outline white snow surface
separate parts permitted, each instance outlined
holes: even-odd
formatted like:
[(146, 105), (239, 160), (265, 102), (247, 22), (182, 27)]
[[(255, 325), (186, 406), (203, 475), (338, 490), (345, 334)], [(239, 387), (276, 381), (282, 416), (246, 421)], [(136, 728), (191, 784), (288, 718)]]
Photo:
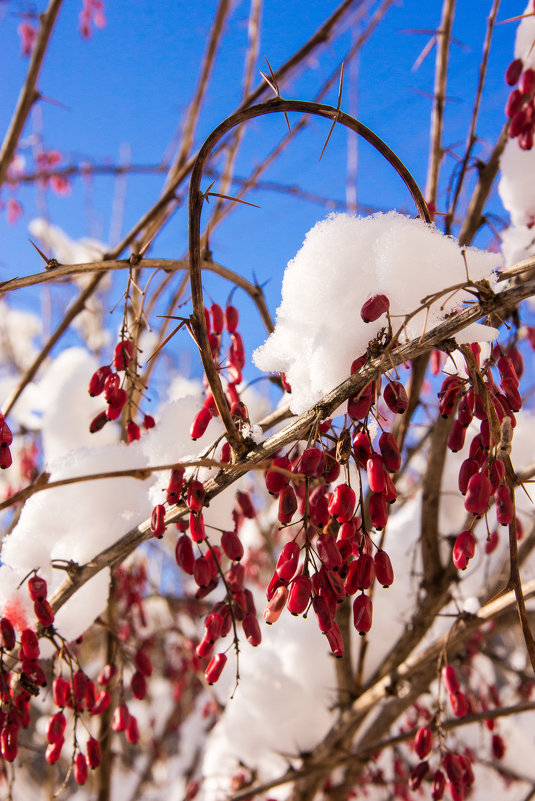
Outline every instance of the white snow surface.
[[(366, 217), (356, 217), (345, 214), (332, 214), (314, 226), (307, 234), (302, 248), (286, 268), (282, 288), (282, 301), (278, 310), (275, 330), (253, 356), (256, 365), (266, 372), (284, 372), (292, 388), (291, 410), (300, 414), (348, 377), (352, 361), (366, 352), (368, 344), (387, 324), (386, 315), (368, 324), (361, 321), (360, 312), (363, 303), (375, 294), (385, 294), (390, 299), (390, 315), (403, 315), (392, 319), (394, 330), (401, 325), (403, 316), (414, 311), (425, 296), (466, 280), (466, 269), (462, 251), (455, 239), (445, 236), (434, 227), (394, 212)], [(423, 310), (407, 324), (406, 335), (411, 338), (433, 328), (448, 313), (460, 308), (465, 300), (473, 299), (466, 292), (460, 291), (442, 298), (431, 306), (427, 320)], [(464, 250), (471, 280), (492, 279), (492, 271), (501, 265), (502, 257), (473, 248)], [(472, 328), (472, 340), (495, 338), (497, 331), (483, 326)]]

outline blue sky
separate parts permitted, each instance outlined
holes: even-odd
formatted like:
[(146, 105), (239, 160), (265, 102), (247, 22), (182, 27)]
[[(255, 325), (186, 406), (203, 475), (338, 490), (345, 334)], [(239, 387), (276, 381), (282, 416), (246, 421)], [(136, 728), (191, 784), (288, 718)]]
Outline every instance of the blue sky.
[[(160, 164), (191, 97), (216, 5), (212, 0), (196, 3), (138, 0), (107, 0), (107, 26), (84, 42), (76, 31), (80, 0), (65, 0), (38, 86), (43, 94), (63, 104), (39, 103), (22, 139), (29, 157), (31, 136), (41, 132), (45, 149), (60, 149), (67, 164), (82, 159), (114, 163), (127, 151), (132, 163)], [(356, 98), (358, 118), (375, 131), (397, 152), (423, 187), (425, 183), (435, 54), (434, 49), (416, 72), (412, 67), (429, 38), (429, 32), (440, 24), (440, 1), (407, 0), (395, 3), (361, 53), (356, 77), (346, 73), (343, 107), (349, 111), (351, 93)], [(214, 259), (264, 283), (272, 312), (280, 299), (280, 282), (284, 266), (301, 245), (306, 231), (329, 211), (322, 206), (271, 192), (254, 192), (250, 198), (261, 210), (241, 206), (212, 236)], [(460, 1), (456, 10), (450, 74), (444, 142), (461, 152), (468, 127), (490, 0)], [(263, 178), (344, 201), (348, 135), (336, 128), (322, 162), (317, 161), (329, 126), (325, 120), (313, 120), (307, 131)], [(198, 144), (239, 103), (247, 38), (248, 2), (235, 3), (201, 116), (196, 140)], [(339, 4), (330, 0), (267, 0), (263, 13), (263, 31), (260, 52), (276, 69)], [(51, 220), (75, 237), (92, 235), (108, 241), (116, 182), (108, 177), (95, 177), (90, 192), (78, 178), (67, 200), (48, 192), (44, 203)], [(508, 93), (502, 76), (512, 54), (515, 24), (497, 25), (478, 131), (483, 157), (503, 126), (503, 107)], [(358, 199), (362, 203), (414, 212), (409, 195), (397, 175), (364, 143), (358, 142)], [(1, 279), (38, 271), (40, 262), (28, 243), (27, 221), (41, 210), (34, 189), (18, 189), (15, 194), (26, 214), (16, 226), (9, 226), (0, 215), (0, 234), (3, 244), (0, 267)], [(26, 71), (16, 31), (22, 13), (30, 11), (29, 3), (10, 1), (0, 6), (4, 64), (8, 64), (0, 96), (0, 126), (5, 130)], [(310, 100), (349, 46), (355, 29), (348, 29), (333, 43), (321, 48), (304, 73), (291, 84), (280, 86), (283, 96)], [(236, 173), (243, 175), (264, 158), (285, 133), (284, 119), (269, 117), (249, 123)], [(163, 177), (132, 177), (128, 179), (122, 232), (126, 231), (158, 196)], [(152, 255), (173, 258), (185, 254), (187, 219), (182, 210), (170, 221), (153, 246)], [(521, 13), (524, 5), (513, 0), (503, 0), (499, 20)], [(25, 290), (12, 299), (15, 303), (35, 308), (35, 295)], [(66, 290), (52, 290), (54, 312), (62, 311)], [(455, 160), (446, 157), (439, 207)], [(261, 342), (262, 331), (251, 326), (251, 347)], [(244, 304), (245, 320), (252, 325), (252, 311)], [(325, 101), (336, 105), (336, 87)], [(502, 214), (499, 201), (492, 202), (493, 211)]]

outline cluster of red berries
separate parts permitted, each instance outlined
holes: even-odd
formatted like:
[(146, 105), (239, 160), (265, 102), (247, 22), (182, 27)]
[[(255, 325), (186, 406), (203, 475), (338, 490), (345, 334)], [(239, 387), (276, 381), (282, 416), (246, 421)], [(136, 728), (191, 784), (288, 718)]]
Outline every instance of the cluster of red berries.
[(523, 59), (517, 58), (510, 63), (505, 74), (505, 79), (508, 86), (515, 87), (511, 92), (506, 102), (505, 113), (510, 120), (508, 128), (508, 134), (510, 138), (517, 138), (520, 149), (529, 150), (533, 147), (533, 140), (535, 125), (535, 102), (534, 98), (535, 80), (535, 71), (530, 68), (524, 69)]
[[(212, 356), (215, 363), (219, 365), (223, 361), (226, 380), (227, 400), (231, 415), (239, 429), (248, 419), (248, 412), (240, 397), (238, 386), (243, 381), (242, 372), (245, 362), (245, 352), (242, 337), (238, 330), (239, 318), (239, 311), (233, 306), (228, 304), (224, 311), (219, 304), (213, 303), (209, 309), (205, 309), (205, 318)], [(200, 438), (205, 432), (211, 419), (219, 415), (212, 393), (206, 387), (206, 397), (202, 408), (196, 415), (191, 426), (190, 433), (193, 440)], [(226, 360), (221, 359), (222, 336), (225, 329), (230, 336), (230, 344)], [(227, 461), (230, 456), (230, 450), (227, 442), (224, 455)]]
[[(348, 483), (341, 483), (332, 489), (328, 486), (339, 478), (341, 467), (336, 458), (336, 448), (329, 450), (314, 445), (291, 458), (283, 456), (276, 457), (265, 475), (266, 487), (273, 496), (278, 498), (278, 520), (284, 526), (290, 525), (297, 510), (302, 517), (297, 535), (283, 546), (267, 591), (268, 602), (263, 618), (270, 624), (277, 620), (286, 606), (292, 615), (306, 614), (312, 606), (320, 629), (326, 636), (333, 654), (342, 657), (344, 649), (341, 633), (335, 618), (337, 606), (347, 595), (351, 596), (360, 591), (353, 603), (353, 619), (356, 630), (363, 635), (370, 630), (372, 623), (372, 600), (364, 591), (370, 589), (375, 579), (385, 588), (394, 582), (392, 566), (385, 551), (378, 549), (373, 557), (373, 544), (356, 512), (357, 495)], [(332, 426), (330, 420), (320, 425), (320, 432), (326, 434)], [(300, 558), (303, 553), (305, 558), (300, 566)]]
[[(171, 506), (185, 502), (189, 510), (188, 519), (177, 523), (176, 527), (180, 532), (175, 549), (175, 556), (178, 566), (188, 575), (192, 576), (198, 588), (196, 594), (197, 599), (204, 598), (219, 585), (219, 581), (222, 576), (228, 594), (225, 601), (216, 603), (206, 617), (204, 635), (196, 648), (196, 656), (202, 659), (210, 657), (218, 639), (227, 635), (235, 624), (240, 621), (246, 640), (255, 647), (262, 641), (252, 592), (244, 586), (246, 572), (241, 560), (244, 554), (244, 548), (239, 536), (239, 527), (245, 518), (253, 518), (256, 514), (249, 493), (237, 491), (234, 515), (235, 529), (221, 532), (220, 545), (212, 544), (207, 537), (202, 510), (205, 504), (205, 491), (202, 482), (194, 478), (186, 482), (183, 468), (172, 469), (166, 492), (167, 503)], [(226, 662), (226, 654), (218, 654), (212, 657), (205, 671), (205, 680), (212, 685), (219, 677)], [(161, 504), (154, 508), (151, 519), (151, 531), (156, 538), (161, 538), (165, 531), (165, 506)], [(231, 565), (226, 569), (222, 568), (225, 558)]]
[[(446, 750), (442, 745), (439, 751), (441, 763), (432, 776), (432, 801), (441, 801), (447, 786), (453, 801), (461, 801), (469, 795), (470, 789), (474, 782), (472, 764), (474, 760), (473, 754), (468, 750), (461, 754)], [(433, 750), (434, 736), (431, 728), (428, 724), (418, 727), (413, 743), (413, 748), (420, 761), (412, 770), (407, 784), (412, 791), (417, 790), (425, 778), (430, 778), (431, 770), (428, 759)], [(448, 694), (451, 709), (455, 717), (461, 718), (467, 714), (475, 711), (477, 703), (475, 696), (462, 693), (460, 680), (456, 668), (450, 664), (442, 668), (441, 677), (442, 683)], [(492, 732), (491, 743), (491, 751), (494, 759), (502, 759), (505, 754), (505, 744), (501, 735), (495, 732), (496, 722), (492, 717), (484, 720), (487, 728)], [(501, 706), (499, 693), (495, 685), (489, 685), (488, 690), (493, 703), (497, 707)], [(489, 709), (488, 702), (479, 688), (481, 711)], [(423, 713), (429, 721), (431, 716), (425, 708), (419, 708), (419, 714)], [(468, 650), (474, 650), (472, 645)], [(476, 644), (475, 651), (479, 650)]]
[[(122, 413), (128, 401), (128, 393), (122, 385), (124, 383), (119, 373), (125, 373), (134, 360), (134, 344), (131, 340), (123, 339), (115, 346), (114, 357), (111, 365), (104, 365), (98, 368), (90, 379), (88, 391), (90, 396), (94, 397), (103, 394), (107, 404), (107, 408), (101, 412), (91, 421), (89, 429), (92, 434), (100, 430), (110, 421), (118, 420)], [(129, 442), (140, 439), (141, 434), (140, 426), (133, 420), (129, 419), (126, 426), (126, 431)], [(151, 415), (145, 414), (143, 420), (143, 427), (147, 429), (154, 428), (155, 422)]]
[[(468, 458), (463, 461), (459, 471), (458, 487), (465, 500), (465, 509), (475, 517), (472, 526), (486, 511), (492, 498), (494, 498), (497, 522), (506, 527), (513, 522), (514, 510), (513, 499), (506, 481), (506, 467), (502, 455), (508, 453), (512, 432), (516, 425), (515, 413), (521, 409), (522, 401), (519, 391), (519, 380), (523, 373), (523, 359), (515, 346), (505, 353), (497, 346), (491, 359), (482, 372), (484, 394), (468, 381), (456, 376), (449, 376), (444, 380), (439, 396), (439, 411), (445, 419), (456, 411), (456, 416), (449, 433), (448, 448), (455, 453), (463, 448), (467, 432), (474, 419), (479, 421), (479, 432), (472, 437)], [(456, 567), (463, 570), (475, 553), (476, 542), (471, 528), (460, 533), (456, 540), (453, 551), (453, 560)], [(472, 351), (479, 370), (480, 345), (471, 345)], [(492, 416), (500, 426), (500, 440), (496, 442), (496, 434), (493, 430)], [(495, 382), (491, 369), (494, 364), (497, 368), (499, 376), (499, 388)], [(497, 534), (493, 542), (486, 550), (491, 553), (497, 543)]]

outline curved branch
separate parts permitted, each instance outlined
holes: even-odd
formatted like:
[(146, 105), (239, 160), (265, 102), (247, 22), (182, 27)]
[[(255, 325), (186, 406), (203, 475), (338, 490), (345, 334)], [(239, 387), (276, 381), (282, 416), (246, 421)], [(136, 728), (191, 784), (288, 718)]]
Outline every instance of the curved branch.
[(413, 176), (392, 150), (371, 130), (354, 118), (336, 108), (314, 102), (276, 99), (237, 112), (222, 122), (205, 141), (195, 161), (192, 171), (189, 196), (189, 240), (190, 274), (193, 309), (192, 323), (206, 376), (225, 429), (228, 440), (235, 454), (242, 455), (248, 450), (232, 419), (220, 380), (217, 366), (212, 358), (205, 318), (201, 271), (201, 237), (200, 222), (205, 196), (200, 189), (200, 184), (206, 164), (215, 146), (226, 133), (245, 122), (267, 114), (295, 112), (313, 114), (341, 124), (356, 132), (372, 145), (391, 165), (404, 181), (412, 196), (421, 218), (427, 222), (432, 222), (426, 202)]

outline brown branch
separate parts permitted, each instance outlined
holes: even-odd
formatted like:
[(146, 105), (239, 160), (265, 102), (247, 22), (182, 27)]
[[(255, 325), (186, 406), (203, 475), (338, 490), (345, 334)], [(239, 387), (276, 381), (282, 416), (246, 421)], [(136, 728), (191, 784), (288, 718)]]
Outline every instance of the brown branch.
[(447, 234), (451, 232), (451, 228), (455, 218), (455, 213), (466, 173), (467, 168), (472, 152), (472, 150), (477, 138), (475, 133), (479, 111), (487, 69), (493, 32), (501, 0), (494, 0), (492, 8), (487, 20), (487, 27), (483, 49), (483, 53), (479, 71), (479, 77), (473, 109), (470, 127), (466, 142), (464, 155), (452, 202), (445, 219), (445, 226)]
[(33, 49), (26, 79), (18, 98), (17, 104), (0, 150), (0, 186), (4, 183), (8, 169), (14, 156), (17, 145), (32, 107), (39, 96), (36, 86), (54, 25), (63, 0), (51, 0), (46, 12), (40, 16), (40, 29)]
[(459, 244), (464, 245), (469, 245), (482, 224), (483, 207), (489, 195), (499, 169), (499, 162), (508, 138), (507, 131), (508, 123), (503, 129), (491, 155), (485, 165), (480, 168), (478, 181), (471, 198), (459, 235)]
[(437, 47), (435, 73), (434, 99), (431, 120), (431, 132), (430, 153), (426, 191), (426, 197), (428, 201), (436, 206), (440, 167), (443, 155), (443, 151), (441, 142), (443, 127), (444, 110), (446, 98), (446, 85), (447, 81), (449, 52), (455, 4), (455, 0), (443, 0), (442, 13), (440, 28), (437, 32)]

